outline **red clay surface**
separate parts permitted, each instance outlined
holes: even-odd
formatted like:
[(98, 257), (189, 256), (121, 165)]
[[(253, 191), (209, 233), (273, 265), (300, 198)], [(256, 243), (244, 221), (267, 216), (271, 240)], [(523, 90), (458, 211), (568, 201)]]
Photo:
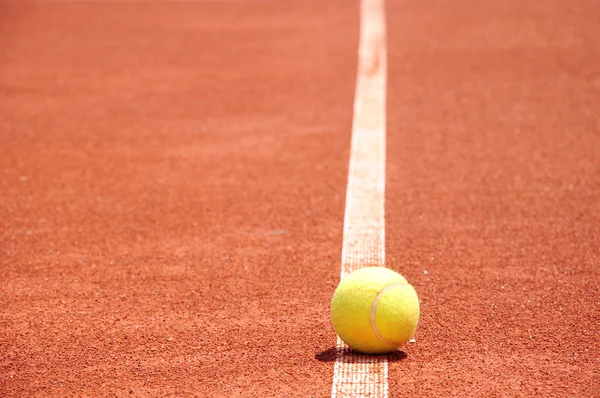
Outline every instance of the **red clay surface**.
[(391, 391), (420, 396), (534, 396), (587, 397), (600, 395), (600, 311), (600, 113), (600, 25), (596, 22), (600, 4), (592, 1), (486, 2), (467, 0), (458, 9), (454, 2), (389, 2), (388, 182), (387, 215), (387, 257), (392, 266), (402, 269), (422, 297), (422, 320), (415, 345), (406, 347), (407, 360), (392, 364), (390, 372)]
[[(358, 2), (287, 1), (161, 2), (0, 3), (0, 396), (329, 396), (336, 338), (328, 320), (329, 302), (339, 278), (344, 202), (357, 56)], [(595, 1), (500, 2), (422, 2), (410, 1), (387, 3), (389, 68), (388, 97), (387, 265), (405, 274), (422, 298), (422, 318), (415, 342), (390, 359), (391, 396), (594, 396), (600, 388), (599, 325), (600, 150), (599, 127), (600, 80), (599, 7)]]

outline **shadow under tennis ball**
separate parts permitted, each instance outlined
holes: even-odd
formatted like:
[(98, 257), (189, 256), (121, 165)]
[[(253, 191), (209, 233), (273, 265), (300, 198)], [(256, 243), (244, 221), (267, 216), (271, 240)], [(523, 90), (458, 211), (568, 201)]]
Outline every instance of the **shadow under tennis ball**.
[(357, 362), (362, 362), (363, 359), (368, 360), (372, 360), (379, 357), (386, 359), (390, 362), (396, 362), (401, 361), (407, 358), (407, 354), (404, 352), (399, 350), (388, 354), (370, 355), (361, 354), (353, 350), (344, 348), (333, 347), (315, 354), (315, 359), (321, 362), (335, 362), (339, 355), (341, 362), (346, 362), (350, 363)]

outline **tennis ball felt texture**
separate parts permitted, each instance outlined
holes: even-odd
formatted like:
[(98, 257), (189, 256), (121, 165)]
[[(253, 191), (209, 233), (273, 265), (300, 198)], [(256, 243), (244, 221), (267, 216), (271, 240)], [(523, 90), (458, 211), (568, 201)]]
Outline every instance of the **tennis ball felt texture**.
[(331, 302), (331, 318), (334, 329), (343, 342), (355, 350), (367, 354), (379, 354), (393, 352), (408, 341), (413, 335), (416, 329), (420, 314), (419, 300), (416, 291), (406, 280), (403, 276), (388, 268), (382, 267), (365, 267), (348, 274), (340, 283), (336, 289)]

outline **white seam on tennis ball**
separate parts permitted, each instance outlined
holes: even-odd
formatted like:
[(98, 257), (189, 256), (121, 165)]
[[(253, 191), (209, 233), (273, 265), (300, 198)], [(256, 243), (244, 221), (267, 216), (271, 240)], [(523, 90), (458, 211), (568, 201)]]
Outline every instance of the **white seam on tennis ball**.
[(391, 346), (396, 346), (397, 344), (389, 341), (383, 338), (380, 334), (378, 330), (376, 325), (375, 318), (377, 307), (379, 300), (384, 293), (388, 290), (392, 288), (404, 285), (404, 283), (394, 283), (396, 284), (391, 284), (387, 286), (380, 291), (376, 297), (372, 306), (370, 320), (371, 326), (377, 338), (382, 342)]

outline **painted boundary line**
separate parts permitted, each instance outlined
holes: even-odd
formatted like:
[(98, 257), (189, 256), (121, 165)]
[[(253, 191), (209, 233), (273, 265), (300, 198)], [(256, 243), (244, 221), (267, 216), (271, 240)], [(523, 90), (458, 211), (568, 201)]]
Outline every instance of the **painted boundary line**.
[[(361, 0), (358, 69), (354, 106), (354, 115), (346, 201), (342, 255), (341, 279), (354, 270), (370, 265), (385, 266), (385, 226), (384, 221), (386, 129), (386, 84), (387, 62), (385, 32), (384, 0)], [(388, 397), (388, 363), (385, 356), (369, 356), (357, 354), (351, 351), (338, 337), (336, 359), (332, 387), (332, 397)]]

